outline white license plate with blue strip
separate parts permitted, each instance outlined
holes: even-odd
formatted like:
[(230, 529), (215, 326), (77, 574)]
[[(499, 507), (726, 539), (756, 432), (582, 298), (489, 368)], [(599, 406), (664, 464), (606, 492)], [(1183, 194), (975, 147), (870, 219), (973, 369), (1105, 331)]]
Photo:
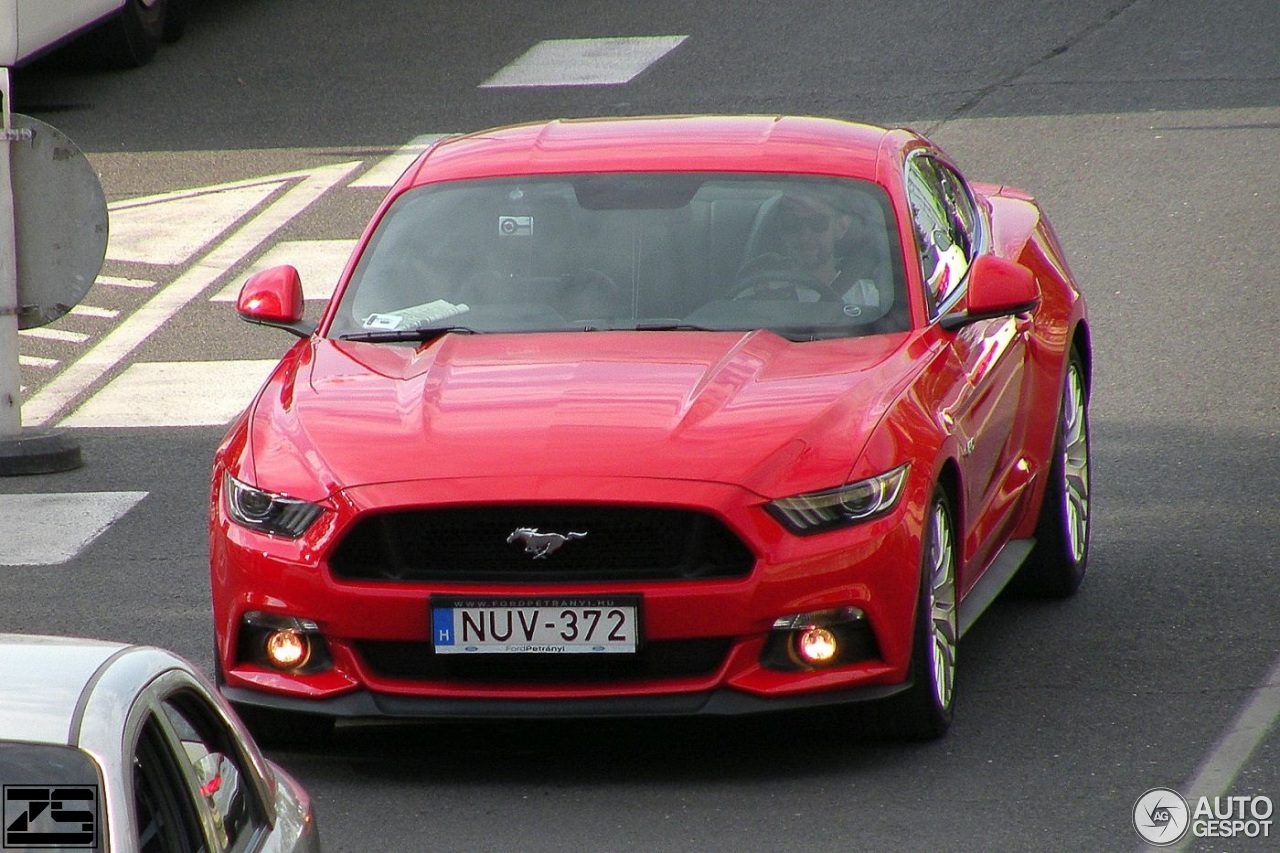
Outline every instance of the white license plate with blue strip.
[(433, 597), (431, 601), (432, 644), (436, 654), (551, 654), (582, 653), (586, 654), (635, 653), (639, 643), (639, 601), (637, 597), (581, 598), (486, 599)]

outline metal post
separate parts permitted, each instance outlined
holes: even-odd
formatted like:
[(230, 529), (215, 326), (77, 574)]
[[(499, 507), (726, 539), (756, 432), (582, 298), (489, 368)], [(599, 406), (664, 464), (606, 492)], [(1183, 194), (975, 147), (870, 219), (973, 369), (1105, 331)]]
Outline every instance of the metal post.
[(12, 147), (16, 140), (30, 137), (14, 131), (11, 124), (10, 73), (9, 68), (0, 68), (0, 93), (3, 125), (0, 134), (0, 476), (59, 472), (78, 468), (82, 463), (79, 447), (58, 433), (23, 431), (21, 419), (21, 376), (19, 354), (20, 305), (19, 300), (16, 227), (17, 218), (12, 175)]
[(3, 97), (3, 139), (0, 143), (0, 439), (17, 437), (21, 431), (21, 398), (19, 356), (19, 335), (15, 217), (11, 167), (10, 71), (5, 68), (0, 70), (0, 93)]

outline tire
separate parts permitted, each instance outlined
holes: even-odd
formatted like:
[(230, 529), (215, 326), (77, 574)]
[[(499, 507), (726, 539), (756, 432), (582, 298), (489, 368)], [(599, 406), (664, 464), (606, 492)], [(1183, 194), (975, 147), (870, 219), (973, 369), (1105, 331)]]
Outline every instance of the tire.
[(883, 709), (885, 727), (891, 736), (914, 740), (934, 740), (945, 734), (952, 722), (955, 695), (958, 630), (956, 603), (956, 572), (957, 560), (954, 518), (946, 492), (938, 486), (933, 495), (922, 538), (922, 558), (920, 592), (915, 619), (910, 670), (911, 686), (903, 693), (888, 701)]
[(188, 13), (191, 0), (167, 0), (167, 8), (164, 18), (164, 22), (162, 30), (162, 40), (166, 43), (173, 43), (179, 41), (185, 33)]
[(233, 703), (234, 708), (260, 747), (266, 749), (307, 747), (321, 744), (328, 739), (334, 728), (334, 719), (328, 716), (284, 711), (256, 706)]
[(1088, 395), (1083, 362), (1076, 349), (1072, 346), (1060, 405), (1048, 480), (1036, 529), (1036, 546), (1014, 580), (1015, 592), (1045, 598), (1063, 598), (1072, 595), (1083, 581), (1087, 569), (1090, 527), (1090, 485)]
[(158, 0), (149, 7), (143, 4), (142, 0), (127, 0), (120, 13), (102, 27), (100, 44), (104, 60), (111, 65), (122, 68), (134, 68), (146, 65), (153, 59), (165, 35), (167, 14), (171, 0)]

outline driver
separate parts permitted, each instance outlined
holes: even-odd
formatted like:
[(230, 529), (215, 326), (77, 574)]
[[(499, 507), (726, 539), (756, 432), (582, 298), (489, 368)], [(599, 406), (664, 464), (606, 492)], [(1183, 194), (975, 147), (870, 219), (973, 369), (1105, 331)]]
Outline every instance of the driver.
[(848, 234), (852, 217), (827, 204), (815, 195), (800, 196), (793, 194), (780, 199), (777, 214), (778, 230), (789, 266), (809, 275), (830, 288), (841, 275), (835, 252), (836, 246)]
[[(814, 288), (792, 282), (766, 282), (763, 288), (751, 288), (771, 293), (758, 292), (739, 293), (740, 298), (789, 298), (804, 302), (818, 301), (826, 295), (861, 309), (879, 308), (879, 293), (873, 280), (859, 277), (848, 268), (838, 250), (861, 222), (858, 218), (842, 210), (816, 190), (788, 193), (779, 200), (775, 218), (782, 254), (772, 252), (752, 259), (739, 274), (740, 279), (749, 276), (767, 279), (766, 269), (791, 270), (813, 280)], [(793, 293), (785, 294), (776, 291), (793, 289)]]

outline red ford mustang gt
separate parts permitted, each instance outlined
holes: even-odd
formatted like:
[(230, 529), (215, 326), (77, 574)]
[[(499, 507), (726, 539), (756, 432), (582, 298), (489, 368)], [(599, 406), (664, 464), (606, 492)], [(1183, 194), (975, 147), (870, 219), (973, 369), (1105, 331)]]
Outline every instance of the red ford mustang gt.
[(300, 337), (216, 452), (211, 493), (211, 575), (220, 689), (260, 731), (319, 732), (339, 718), (538, 717), (747, 713), (875, 698), (903, 735), (938, 737), (951, 722), (959, 638), (1007, 583), (1056, 597), (1073, 593), (1086, 571), (1090, 508), (1087, 413), (1091, 354), (1085, 304), (1050, 225), (1029, 194), (1006, 186), (968, 183), (945, 153), (917, 134), (822, 118), (671, 117), (559, 121), (497, 129), (439, 141), (398, 180), (363, 235), (318, 326), (305, 322), (298, 272), (288, 265), (253, 275), (238, 300), (241, 316)]

